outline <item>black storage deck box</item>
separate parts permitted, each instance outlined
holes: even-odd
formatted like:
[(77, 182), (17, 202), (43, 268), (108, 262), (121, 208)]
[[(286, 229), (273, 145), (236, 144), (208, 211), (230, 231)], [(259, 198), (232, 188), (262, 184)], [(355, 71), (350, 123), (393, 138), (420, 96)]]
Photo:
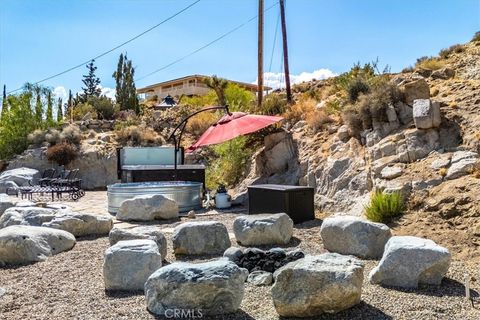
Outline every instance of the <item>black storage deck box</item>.
[(284, 212), (288, 214), (295, 224), (315, 219), (314, 210), (314, 188), (310, 187), (285, 185), (265, 184), (258, 185), (252, 185), (248, 187), (249, 210), (249, 214), (272, 213), (277, 213)]

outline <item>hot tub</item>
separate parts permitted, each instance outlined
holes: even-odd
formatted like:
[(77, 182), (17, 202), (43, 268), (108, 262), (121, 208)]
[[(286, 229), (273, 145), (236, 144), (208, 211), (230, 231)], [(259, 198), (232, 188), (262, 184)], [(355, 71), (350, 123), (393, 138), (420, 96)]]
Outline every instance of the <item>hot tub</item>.
[(191, 210), (200, 209), (202, 206), (202, 183), (198, 182), (184, 181), (166, 181), (164, 182), (148, 182), (126, 183), (116, 183), (107, 187), (108, 205), (108, 211), (111, 213), (116, 213), (123, 201), (139, 195), (160, 194), (177, 202), (180, 212), (185, 212)]

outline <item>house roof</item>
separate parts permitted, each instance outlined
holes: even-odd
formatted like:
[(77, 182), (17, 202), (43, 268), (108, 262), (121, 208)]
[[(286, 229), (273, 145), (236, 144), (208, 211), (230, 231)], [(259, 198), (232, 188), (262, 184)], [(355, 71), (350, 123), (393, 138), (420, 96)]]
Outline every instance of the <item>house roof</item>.
[[(156, 87), (174, 84), (178, 82), (182, 82), (188, 80), (192, 80), (196, 79), (201, 81), (205, 78), (208, 78), (209, 76), (194, 74), (196, 75), (190, 75), (183, 77), (162, 82), (157, 83), (141, 88), (137, 89), (137, 93), (145, 93), (151, 91), (153, 91)], [(247, 88), (254, 91), (258, 91), (258, 86), (255, 84), (248, 83), (230, 80), (226, 79), (227, 81), (238, 85), (241, 87)], [(271, 90), (272, 88), (265, 86), (264, 85), (264, 90)]]

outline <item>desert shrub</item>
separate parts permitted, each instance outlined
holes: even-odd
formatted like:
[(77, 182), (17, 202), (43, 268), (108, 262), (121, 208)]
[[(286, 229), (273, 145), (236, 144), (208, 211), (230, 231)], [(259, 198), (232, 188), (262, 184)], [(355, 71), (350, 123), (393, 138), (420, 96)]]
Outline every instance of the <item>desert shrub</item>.
[(45, 135), (45, 141), (49, 143), (49, 145), (54, 145), (58, 143), (62, 140), (61, 135), (61, 134), (58, 130), (54, 129), (50, 129)]
[(393, 218), (399, 216), (403, 211), (405, 207), (403, 196), (399, 192), (391, 193), (379, 192), (375, 192), (371, 197), (370, 202), (365, 208), (365, 216), (370, 220), (376, 222), (381, 222), (383, 223), (391, 221)]
[(28, 141), (35, 146), (38, 146), (42, 145), (45, 141), (46, 132), (40, 129), (37, 129), (35, 130), (27, 136)]
[(198, 137), (202, 134), (214, 123), (219, 119), (217, 112), (202, 112), (191, 118), (187, 121), (186, 131), (192, 134), (196, 137)]
[(306, 120), (307, 114), (315, 111), (316, 106), (317, 102), (310, 98), (301, 97), (296, 103), (290, 106), (284, 115), (285, 119), (294, 123), (302, 120)]
[(115, 112), (116, 112), (118, 108), (111, 99), (105, 96), (95, 97), (96, 96), (92, 96), (88, 98), (87, 103), (92, 106), (99, 119), (108, 120), (110, 120), (114, 118)]
[(282, 93), (272, 93), (268, 95), (267, 95), (264, 100), (262, 104), (261, 110), (258, 110), (256, 113), (267, 115), (275, 115), (282, 114), (286, 111), (287, 105), (287, 103), (286, 94)]
[(416, 68), (419, 68), (431, 70), (437, 70), (443, 68), (445, 65), (445, 61), (438, 59), (440, 58), (432, 57), (422, 57), (418, 59), (415, 65)]
[(62, 166), (68, 165), (71, 162), (79, 155), (75, 146), (71, 144), (66, 142), (62, 142), (54, 145), (48, 148), (46, 153), (48, 161), (53, 161)]
[[(158, 95), (155, 94), (150, 96), (145, 100), (153, 102), (157, 102), (158, 100)], [(125, 111), (127, 111), (126, 109)]]
[(439, 56), (444, 59), (446, 59), (453, 53), (460, 53), (465, 51), (465, 47), (461, 44), (456, 44), (446, 48), (442, 49), (439, 53)]
[(447, 175), (448, 169), (446, 168), (440, 168), (438, 171), (438, 172), (441, 177), (445, 177)]
[(474, 42), (480, 41), (480, 31), (477, 31), (474, 35), (474, 36), (471, 41)]
[(151, 146), (160, 145), (164, 143), (163, 139), (151, 128), (143, 125), (138, 126), (130, 126), (116, 131), (116, 136), (117, 142), (123, 146)]
[(351, 103), (355, 102), (361, 94), (365, 94), (369, 92), (370, 91), (370, 87), (366, 81), (361, 78), (358, 78), (348, 84), (347, 88), (348, 98)]
[(224, 143), (211, 147), (214, 155), (214, 160), (207, 166), (206, 179), (207, 188), (212, 189), (216, 188), (219, 184), (223, 184), (227, 186), (232, 186), (239, 182), (244, 177), (248, 162), (253, 152), (247, 145), (248, 140), (246, 136), (241, 136)]
[(63, 129), (60, 135), (60, 140), (74, 145), (79, 145), (82, 137), (80, 128), (74, 124), (70, 124), (64, 128)]
[(355, 104), (351, 104), (344, 108), (342, 115), (343, 120), (349, 127), (354, 136), (358, 136), (362, 130), (371, 128), (373, 120), (380, 121), (387, 121), (387, 116), (386, 111), (389, 106), (404, 100), (404, 96), (397, 86), (389, 82), (385, 82), (377, 84), (370, 93), (361, 95)]
[(114, 115), (114, 119), (117, 120), (121, 121), (125, 121), (129, 120), (133, 118), (137, 118), (137, 115), (134, 110), (120, 110), (122, 111), (117, 111)]
[(410, 73), (414, 71), (414, 67), (412, 66), (408, 66), (401, 70), (401, 73)]
[(329, 116), (326, 110), (321, 109), (308, 113), (306, 119), (307, 123), (313, 130), (315, 132), (325, 129), (325, 127), (327, 124), (335, 122), (335, 120)]
[(90, 114), (93, 119), (97, 119), (98, 115), (95, 109), (91, 104), (87, 103), (79, 103), (72, 108), (72, 116), (74, 120), (81, 120), (88, 114)]

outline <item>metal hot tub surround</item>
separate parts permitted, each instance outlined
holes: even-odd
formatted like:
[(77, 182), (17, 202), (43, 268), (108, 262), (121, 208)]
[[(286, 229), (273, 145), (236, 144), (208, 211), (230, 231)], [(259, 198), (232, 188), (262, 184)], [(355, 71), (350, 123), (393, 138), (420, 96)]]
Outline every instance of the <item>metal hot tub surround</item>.
[(160, 194), (177, 202), (180, 212), (185, 212), (191, 210), (200, 209), (202, 206), (202, 196), (203, 186), (201, 182), (183, 181), (167, 181), (163, 182), (148, 182), (126, 183), (119, 183), (107, 186), (108, 204), (108, 212), (116, 214), (120, 206), (123, 201), (139, 195)]

